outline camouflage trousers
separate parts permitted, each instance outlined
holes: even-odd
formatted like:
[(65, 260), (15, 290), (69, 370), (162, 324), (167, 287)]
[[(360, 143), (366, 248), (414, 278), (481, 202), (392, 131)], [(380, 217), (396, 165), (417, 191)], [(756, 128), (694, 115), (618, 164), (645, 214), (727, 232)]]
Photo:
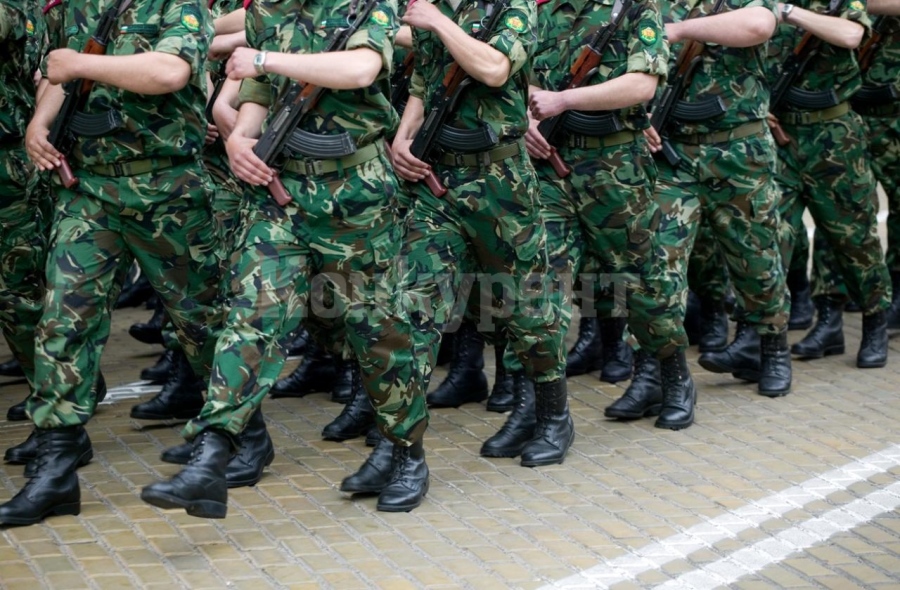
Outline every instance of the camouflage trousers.
[(704, 301), (720, 303), (726, 298), (730, 284), (728, 268), (713, 231), (708, 222), (702, 219), (700, 225), (689, 260), (687, 274), (688, 287)]
[(864, 312), (870, 314), (887, 308), (890, 304), (891, 286), (880, 242), (877, 234), (875, 178), (866, 160), (866, 138), (862, 120), (856, 113), (851, 112), (832, 120), (808, 125), (782, 125), (792, 139), (790, 144), (779, 149), (781, 164), (778, 180), (783, 192), (780, 207), (782, 215), (781, 245), (786, 267), (790, 268), (796, 237), (806, 230), (801, 217), (807, 208), (815, 221), (817, 231), (835, 256), (833, 265), (845, 283), (850, 297), (859, 304)]
[[(900, 117), (900, 102), (895, 107), (896, 114), (887, 116), (862, 116), (866, 124), (871, 167), (876, 179), (880, 182), (886, 194), (888, 207), (886, 265), (892, 277), (900, 276)], [(814, 251), (813, 282), (813, 295), (830, 295), (839, 298), (847, 298), (847, 288), (837, 270), (833, 254), (827, 246), (820, 248), (818, 242)], [(892, 281), (897, 285), (898, 279)]]
[(773, 173), (775, 161), (774, 143), (767, 129), (748, 137), (713, 143), (696, 144), (674, 140), (672, 144), (682, 161), (676, 168), (661, 160), (655, 196), (662, 210), (659, 238), (662, 257), (667, 265), (667, 274), (677, 294), (670, 303), (683, 319), (686, 308), (688, 265), (699, 228), (706, 223), (725, 264), (744, 318), (762, 334), (778, 334), (786, 329), (789, 304), (785, 289), (785, 277), (778, 245), (779, 218)]
[[(279, 206), (264, 189), (249, 189), (244, 199), (239, 240), (232, 257), (230, 297), (225, 327), (217, 344), (207, 401), (199, 417), (188, 423), (183, 433), (189, 440), (210, 426), (238, 435), (277, 379), (284, 364), (286, 339), (295, 331), (308, 313), (336, 324), (359, 363), (363, 382), (374, 406), (379, 427), (391, 439), (406, 445), (421, 439), (427, 426), (428, 416), (409, 323), (401, 314), (394, 273), (401, 244), (401, 229), (397, 216), (397, 181), (383, 152), (380, 157), (342, 171), (312, 177), (286, 172), (280, 177), (294, 200), (285, 207)], [(319, 307), (326, 292), (332, 293), (332, 308)]]
[[(653, 188), (656, 178), (656, 166), (647, 148), (645, 139), (641, 136), (630, 143), (594, 149), (561, 148), (560, 156), (572, 166), (572, 174), (560, 179), (546, 161), (538, 161), (536, 167), (541, 184), (541, 210), (548, 236), (547, 246), (551, 267), (561, 283), (562, 330), (568, 329), (572, 308), (571, 287), (579, 284), (582, 316), (607, 318), (627, 314), (629, 330), (644, 350), (663, 358), (687, 346), (682, 319), (668, 304), (676, 296), (664, 273), (665, 268), (654, 252), (653, 237), (658, 229), (660, 216), (659, 207), (653, 199)], [(592, 272), (586, 273), (586, 263)]]
[(181, 345), (198, 375), (208, 375), (216, 331), (221, 323), (221, 307), (218, 300), (219, 272), (218, 246), (213, 229), (202, 170), (195, 162), (131, 177), (94, 176), (87, 170), (76, 170), (80, 183), (71, 190), (56, 186), (57, 203), (46, 267), (47, 286), (43, 316), (38, 326), (35, 370), (36, 390), (26, 409), (38, 427), (47, 428), (87, 423), (96, 404), (92, 390), (99, 368), (99, 360), (109, 334), (111, 312), (125, 271), (135, 259), (162, 300), (176, 330)]
[(34, 386), (34, 364), (35, 330), (41, 315), (44, 286), (44, 268), (47, 245), (46, 232), (38, 200), (47, 197), (37, 192), (31, 177), (32, 169), (23, 148), (2, 149), (3, 164), (0, 168), (0, 328), (15, 358), (21, 363), (30, 384)]
[(427, 384), (434, 366), (442, 332), (454, 318), (461, 316), (469, 299), (470, 289), (476, 280), (482, 285), (478, 329), (489, 334), (502, 329), (507, 335), (510, 349), (514, 351), (528, 376), (538, 382), (552, 382), (564, 377), (565, 371), (564, 333), (560, 328), (560, 309), (546, 254), (546, 231), (540, 214), (538, 180), (522, 144), (519, 155), (486, 165), (453, 167), (436, 164), (434, 170), (449, 191), (442, 197), (435, 197), (423, 183), (412, 184), (413, 197), (403, 249), (401, 290), (404, 308), (415, 326), (416, 349), (420, 357), (422, 376)]

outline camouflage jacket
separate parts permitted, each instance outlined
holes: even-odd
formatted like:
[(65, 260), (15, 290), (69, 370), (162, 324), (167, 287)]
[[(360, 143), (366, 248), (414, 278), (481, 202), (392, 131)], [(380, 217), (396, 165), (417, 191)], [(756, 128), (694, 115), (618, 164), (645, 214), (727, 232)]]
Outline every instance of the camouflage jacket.
[(4, 58), (0, 65), (0, 144), (19, 140), (24, 137), (26, 127), (34, 110), (36, 89), (33, 79), (34, 72), (38, 69), (43, 36), (42, 23), (36, 1), (28, 0), (0, 0), (0, 47)]
[[(399, 119), (389, 101), (389, 82), (393, 56), (393, 39), (398, 27), (396, 0), (372, 0), (377, 2), (368, 21), (349, 39), (345, 49), (369, 48), (382, 56), (382, 69), (374, 84), (364, 88), (348, 90), (330, 90), (324, 93), (316, 106), (300, 124), (299, 129), (320, 134), (336, 134), (348, 132), (360, 148), (394, 131)], [(336, 29), (346, 23), (352, 0), (308, 0), (302, 3), (283, 0), (254, 0), (247, 12), (247, 39), (250, 47), (266, 51), (290, 53), (318, 53), (324, 51), (333, 38)], [(275, 101), (294, 81), (281, 76), (269, 75), (260, 78), (243, 80), (240, 96), (241, 102), (253, 102), (271, 107)], [(358, 0), (360, 8), (365, 0)]]
[[(823, 42), (803, 73), (794, 83), (795, 87), (810, 91), (822, 91), (834, 89), (839, 102), (845, 101), (861, 87), (861, 76), (855, 50), (842, 48)], [(782, 23), (778, 27), (769, 44), (768, 77), (770, 83), (775, 84), (781, 72), (782, 65), (801, 40), (805, 32), (797, 27)], [(868, 31), (872, 22), (866, 11), (865, 0), (844, 0), (838, 16), (862, 24)], [(829, 6), (829, 0), (799, 0), (793, 3), (799, 7), (821, 13), (826, 12)], [(780, 110), (793, 110), (786, 101)]]
[[(530, 70), (532, 54), (536, 44), (537, 15), (534, 0), (511, 0), (509, 7), (499, 18), (498, 25), (488, 41), (489, 45), (507, 56), (511, 63), (510, 77), (501, 88), (492, 88), (477, 82), (468, 87), (448, 124), (461, 129), (477, 129), (483, 120), (491, 126), (501, 142), (507, 142), (523, 137), (527, 130), (527, 74)], [(444, 77), (455, 60), (435, 34), (414, 28), (413, 33), (416, 67), (411, 83), (410, 94), (424, 100), (426, 114), (430, 109)], [(444, 14), (450, 16), (465, 31), (470, 34), (478, 31), (485, 16), (484, 2), (477, 0), (463, 0), (459, 10), (455, 11), (448, 0), (436, 0), (436, 4)]]
[[(767, 116), (770, 92), (765, 78), (766, 44), (744, 48), (730, 47), (707, 43), (701, 61), (682, 99), (693, 102), (711, 95), (718, 95), (722, 100), (727, 111), (725, 115), (697, 123), (684, 123), (673, 121), (671, 134), (707, 133), (731, 129), (745, 123), (763, 119)], [(696, 18), (711, 14), (716, 0), (677, 0), (664, 3), (663, 13), (666, 22), (680, 22), (689, 17)], [(725, 0), (721, 13), (742, 8), (761, 6), (776, 12), (776, 0)], [(684, 44), (673, 44), (671, 51), (669, 76), (674, 76), (675, 61)]]
[[(209, 0), (208, 5), (211, 22), (236, 10), (243, 8), (243, 0)], [(226, 60), (215, 61), (207, 60), (207, 70), (213, 75), (214, 79), (224, 75), (225, 70)]]
[[(148, 97), (104, 84), (95, 84), (90, 94), (85, 113), (100, 113), (115, 109), (122, 114), (124, 128), (98, 138), (79, 138), (72, 155), (79, 165), (93, 165), (156, 157), (182, 157), (200, 153), (203, 146), (206, 128), (204, 111), (206, 90), (204, 71), (209, 38), (211, 31), (205, 8), (196, 0), (141, 0), (131, 5), (117, 21), (106, 54), (124, 56), (153, 51), (178, 56), (191, 65), (191, 76), (187, 85), (179, 91), (160, 97)], [(64, 6), (64, 34), (69, 48), (80, 52), (94, 32), (101, 13), (116, 0), (88, 0), (83, 2), (66, 2)]]
[[(615, 1), (611, 0), (588, 1), (584, 0), (553, 0), (538, 7), (539, 45), (535, 57), (531, 84), (546, 89), (559, 91), (561, 82), (581, 52), (582, 47), (602, 28), (609, 23)], [(624, 18), (602, 56), (600, 67), (591, 77), (587, 84), (599, 84), (627, 73), (644, 73), (659, 76), (662, 84), (668, 70), (669, 50), (656, 0), (644, 0), (633, 5)], [(618, 115), (628, 129), (637, 130), (646, 128), (649, 123), (644, 105), (636, 105), (619, 111)]]
[(40, 67), (42, 76), (46, 78), (46, 63), (44, 59), (46, 51), (66, 46), (64, 31), (64, 9), (63, 0), (51, 0), (42, 9), (42, 20), (45, 33), (44, 52), (41, 56), (41, 62)]
[[(878, 47), (872, 57), (869, 68), (864, 74), (864, 85), (874, 86), (892, 85), (900, 97), (900, 16), (883, 16), (881, 31), (881, 39)], [(878, 18), (874, 15), (870, 15), (873, 19)]]

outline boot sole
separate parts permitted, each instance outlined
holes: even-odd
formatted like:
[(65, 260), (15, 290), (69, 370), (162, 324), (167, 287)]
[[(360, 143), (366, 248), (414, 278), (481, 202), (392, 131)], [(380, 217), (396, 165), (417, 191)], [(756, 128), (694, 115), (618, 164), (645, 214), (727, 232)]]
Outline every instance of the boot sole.
[(147, 503), (162, 509), (184, 509), (188, 515), (202, 518), (219, 519), (225, 518), (227, 513), (227, 504), (210, 500), (188, 500), (167, 494), (149, 491), (145, 489), (141, 493), (141, 499)]
[(700, 353), (715, 352), (720, 352), (725, 350), (728, 345), (727, 341), (719, 345), (712, 345), (714, 346), (706, 345), (698, 345), (698, 350)]
[(812, 319), (802, 322), (793, 323), (789, 322), (788, 325), (788, 330), (792, 331), (799, 330), (807, 330), (811, 328), (813, 324), (813, 320)]
[(426, 479), (423, 492), (421, 498), (414, 502), (400, 505), (384, 505), (379, 502), (375, 505), (377, 510), (383, 512), (408, 512), (420, 506), (428, 492), (430, 483), (428, 479)]
[(38, 516), (29, 518), (21, 518), (13, 516), (7, 516), (0, 519), (0, 524), (5, 525), (30, 525), (35, 524), (43, 520), (49, 516), (68, 516), (66, 515), (76, 516), (80, 514), (80, 502), (64, 504), (54, 506)]
[(321, 436), (323, 440), (328, 441), (342, 442), (342, 441), (360, 437), (368, 433), (374, 423), (374, 422), (358, 430), (348, 431), (333, 433), (328, 433), (324, 429)]
[(801, 360), (812, 360), (834, 355), (841, 355), (845, 353), (845, 345), (834, 345), (821, 350), (811, 352), (807, 351), (795, 351), (792, 347), (791, 354), (797, 357)]
[(788, 389), (786, 390), (758, 390), (758, 394), (766, 397), (773, 398), (781, 397), (785, 396), (792, 391)]
[(505, 413), (514, 409), (515, 404), (491, 404), (489, 399), (486, 405), (486, 410), (492, 412), (501, 413)]
[(514, 458), (520, 456), (527, 443), (527, 442), (517, 449), (501, 449), (491, 450), (482, 448), (480, 451), (480, 456), (488, 458)]
[(654, 425), (656, 428), (674, 430), (679, 430), (684, 429), (692, 425), (694, 421), (693, 413), (689, 420), (677, 422), (665, 423), (657, 420)]
[(609, 376), (611, 375), (601, 373), (599, 380), (608, 383), (613, 384), (631, 379), (633, 375), (633, 371), (626, 374), (616, 375)]
[(873, 363), (869, 362), (863, 362), (857, 361), (856, 366), (861, 369), (876, 368), (882, 368), (886, 366), (888, 360), (884, 360)]
[(12, 412), (12, 408), (6, 413), (6, 420), (11, 422), (26, 421), (28, 418), (26, 411), (17, 412), (19, 411)]
[(374, 494), (380, 494), (387, 485), (386, 483), (385, 485), (376, 487), (377, 486), (364, 486), (351, 489), (343, 486), (339, 487), (339, 491), (342, 493), (354, 495), (359, 494), (365, 494), (369, 495)]
[(733, 367), (724, 365), (714, 362), (710, 359), (709, 359), (702, 356), (698, 358), (698, 363), (705, 369), (711, 372), (719, 374), (731, 373), (732, 374), (745, 372), (750, 370), (740, 369), (736, 371)]
[(142, 412), (134, 412), (133, 409), (130, 413), (130, 418), (141, 420), (154, 420), (158, 421), (167, 420), (182, 420), (187, 421), (197, 417), (200, 414), (201, 408), (192, 413), (184, 412), (176, 414), (157, 414)]
[(228, 474), (226, 469), (226, 485), (229, 489), (241, 487), (251, 487), (256, 485), (262, 478), (264, 473), (263, 469), (269, 466), (273, 462), (275, 454), (274, 448), (269, 450), (263, 463), (263, 468), (259, 472), (252, 477), (240, 480), (233, 478), (229, 479)]
[(605, 417), (626, 420), (636, 420), (645, 417), (651, 417), (658, 416), (661, 411), (661, 404), (656, 404), (649, 407), (642, 412), (627, 412), (614, 410), (610, 411), (609, 409), (603, 411)]
[(571, 371), (567, 365), (566, 371), (566, 377), (574, 376), (578, 376), (591, 373), (602, 369), (603, 365), (601, 361), (600, 363), (592, 364), (586, 367), (582, 367), (572, 368)]
[(760, 380), (761, 376), (760, 372), (746, 369), (744, 370), (736, 371), (732, 373), (732, 376), (738, 379), (746, 381), (753, 383), (756, 383)]

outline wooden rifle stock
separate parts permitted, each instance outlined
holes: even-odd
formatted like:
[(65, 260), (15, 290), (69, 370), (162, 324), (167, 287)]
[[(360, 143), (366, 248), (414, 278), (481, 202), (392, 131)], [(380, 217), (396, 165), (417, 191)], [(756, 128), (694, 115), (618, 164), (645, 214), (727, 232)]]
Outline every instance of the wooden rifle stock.
[(872, 34), (860, 48), (858, 52), (858, 60), (860, 69), (862, 73), (866, 73), (871, 66), (872, 60), (877, 50), (881, 46), (882, 36), (881, 27), (883, 23), (883, 17), (878, 17), (873, 24), (872, 30)]

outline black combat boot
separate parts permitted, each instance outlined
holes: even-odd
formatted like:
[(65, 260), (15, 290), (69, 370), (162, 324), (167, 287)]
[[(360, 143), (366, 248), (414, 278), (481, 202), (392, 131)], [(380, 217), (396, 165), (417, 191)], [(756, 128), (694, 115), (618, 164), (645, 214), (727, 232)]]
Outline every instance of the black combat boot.
[(334, 357), (313, 341), (309, 342), (304, 358), (300, 365), (287, 377), (276, 382), (270, 390), (271, 398), (294, 397), (303, 397), (309, 394), (319, 392), (332, 392), (337, 376)]
[(80, 490), (76, 470), (80, 464), (84, 464), (85, 443), (90, 450), (90, 441), (82, 426), (46, 429), (35, 429), (34, 434), (36, 453), (32, 475), (21, 490), (9, 501), (0, 506), (0, 525), (27, 525), (36, 523), (51, 515), (76, 515), (80, 513)]
[(131, 271), (126, 278), (115, 305), (115, 309), (140, 306), (156, 294), (152, 286), (149, 281), (137, 265), (134, 265)]
[(252, 486), (260, 481), (265, 467), (269, 466), (274, 459), (274, 447), (271, 439), (267, 431), (264, 418), (260, 407), (251, 416), (245, 428), (237, 438), (239, 446), (236, 453), (228, 462), (226, 469), (226, 483), (228, 488)]
[[(37, 459), (39, 455), (38, 450), (40, 429), (34, 429), (25, 441), (6, 450), (4, 456), (4, 461), (11, 464), (25, 464), (24, 477), (33, 477), (38, 466)], [(77, 432), (77, 436), (72, 444), (77, 456), (76, 467), (80, 467), (89, 463), (93, 457), (92, 446), (85, 429), (81, 428)]]
[(526, 377), (524, 372), (516, 372), (511, 375), (515, 400), (514, 406), (505, 423), (496, 434), (483, 443), (479, 455), (486, 457), (515, 457), (521, 454), (526, 445), (534, 439), (537, 421), (536, 416), (534, 383)]
[(25, 377), (25, 372), (18, 360), (14, 358), (6, 362), (0, 364), (0, 376), (9, 377), (17, 377), (15, 378)]
[(198, 416), (205, 402), (202, 393), (205, 386), (202, 380), (196, 377), (185, 354), (179, 350), (176, 354), (176, 367), (158, 394), (148, 401), (132, 406), (130, 414), (131, 418), (145, 420), (188, 420)]
[(694, 422), (694, 409), (696, 402), (697, 392), (686, 362), (684, 351), (680, 350), (670, 356), (660, 360), (663, 396), (661, 409), (654, 426), (659, 428), (678, 430), (689, 427)]
[[(26, 409), (27, 401), (30, 395), (20, 402), (10, 407), (7, 412), (6, 419), (9, 421), (24, 421), (28, 419)], [(94, 388), (94, 393), (96, 401), (95, 406), (104, 400), (107, 394), (107, 385), (101, 371), (98, 375), (96, 384)]]
[(386, 437), (380, 436), (373, 450), (360, 468), (353, 474), (343, 479), (339, 488), (341, 492), (354, 494), (355, 493), (380, 494), (390, 482), (393, 471), (392, 459), (394, 444)]
[(425, 461), (425, 456), (422, 439), (409, 446), (402, 446), (395, 443), (392, 450), (392, 471), (388, 484), (381, 490), (376, 506), (377, 510), (387, 512), (407, 512), (419, 506), (427, 493), (429, 485), (429, 470)]
[(341, 441), (361, 436), (367, 433), (375, 423), (375, 411), (365, 387), (361, 383), (358, 363), (355, 359), (348, 362), (352, 367), (353, 396), (334, 420), (323, 428), (322, 435), (323, 440)]
[(301, 326), (296, 333), (293, 339), (286, 348), (287, 358), (298, 358), (306, 354), (311, 339), (308, 331)]
[(358, 374), (358, 362), (354, 359), (345, 359), (342, 357), (335, 357), (335, 372), (336, 376), (334, 385), (331, 391), (331, 401), (337, 403), (346, 404), (350, 402), (353, 397), (355, 385), (354, 380), (354, 366)]
[(226, 469), (235, 445), (231, 437), (222, 430), (207, 428), (194, 439), (191, 458), (184, 469), (167, 481), (153, 483), (143, 488), (140, 498), (149, 504), (165, 509), (184, 508), (188, 515), (204, 518), (224, 518), (227, 513), (227, 492)]
[(815, 307), (812, 300), (810, 283), (805, 269), (798, 269), (789, 271), (787, 278), (787, 286), (789, 290), (791, 306), (788, 326), (788, 330), (806, 330), (812, 326)]
[(698, 344), (700, 353), (723, 351), (728, 345), (728, 316), (725, 310), (723, 302), (704, 298), (701, 300), (700, 317), (700, 336)]
[(753, 325), (743, 321), (738, 321), (734, 340), (722, 351), (701, 354), (697, 362), (704, 368), (715, 373), (731, 373), (734, 377), (748, 381), (755, 382), (759, 381), (760, 365), (760, 337)]
[(455, 347), (455, 338), (456, 334), (448, 332), (443, 334), (442, 335), (437, 356), (435, 366), (442, 366), (446, 365), (452, 361)]
[[(891, 271), (892, 291), (892, 303), (886, 315), (887, 321), (887, 328), (892, 330), (896, 329), (900, 329), (900, 272), (896, 271)], [(0, 374), (3, 374), (1, 369)]]
[(880, 368), (886, 365), (888, 353), (887, 318), (885, 311), (879, 311), (875, 313), (863, 315), (861, 341), (856, 363), (858, 368)]
[(564, 378), (553, 382), (535, 384), (536, 425), (534, 438), (526, 445), (521, 454), (521, 466), (530, 467), (562, 463), (568, 450), (574, 441), (575, 434), (573, 421), (568, 409), (566, 382)]
[(425, 396), (429, 407), (458, 407), (466, 403), (475, 403), (483, 401), (488, 395), (487, 379), (484, 373), (484, 338), (478, 331), (475, 323), (464, 319), (456, 333), (454, 355), (447, 376), (437, 389)]
[(842, 354), (845, 352), (845, 345), (842, 320), (843, 312), (843, 304), (827, 297), (816, 297), (816, 305), (818, 314), (815, 324), (808, 334), (799, 342), (795, 343), (791, 348), (792, 354), (805, 359), (816, 359), (826, 356)]
[(383, 436), (375, 424), (367, 433), (365, 439), (365, 445), (368, 447), (374, 447)]
[(516, 405), (513, 380), (513, 376), (506, 371), (503, 360), (507, 343), (506, 338), (502, 339), (498, 338), (494, 346), (496, 368), (495, 373), (495, 380), (490, 394), (487, 400), (486, 407), (487, 411), (502, 413), (512, 410)]
[(610, 318), (599, 320), (599, 330), (603, 344), (602, 353), (602, 367), (600, 380), (609, 383), (617, 383), (631, 378), (633, 369), (633, 352), (631, 347), (622, 339), (627, 323), (624, 318)]
[(688, 293), (684, 319), (683, 323), (686, 334), (688, 338), (689, 346), (698, 345), (702, 334), (701, 325), (701, 304), (700, 297), (693, 291), (689, 289)]
[(769, 397), (778, 397), (790, 394), (792, 379), (791, 355), (787, 342), (787, 333), (783, 332), (776, 335), (765, 335), (760, 337), (760, 376), (758, 384), (758, 394)]
[(131, 336), (140, 342), (147, 344), (164, 344), (162, 329), (167, 320), (167, 315), (164, 307), (161, 301), (157, 300), (153, 314), (148, 322), (136, 323), (131, 326), (128, 331)]
[(604, 410), (605, 417), (630, 420), (644, 417), (657, 416), (660, 412), (663, 395), (659, 360), (642, 350), (639, 350), (636, 355), (635, 366), (635, 375), (625, 394)]
[(177, 361), (175, 352), (167, 349), (158, 359), (154, 366), (143, 369), (140, 374), (141, 379), (152, 383), (161, 385), (165, 383), (170, 375), (175, 369)]
[(567, 353), (566, 370), (566, 376), (577, 376), (601, 369), (603, 365), (602, 350), (602, 341), (599, 329), (599, 320), (595, 317), (586, 317), (582, 316), (579, 322), (578, 337), (575, 344)]

